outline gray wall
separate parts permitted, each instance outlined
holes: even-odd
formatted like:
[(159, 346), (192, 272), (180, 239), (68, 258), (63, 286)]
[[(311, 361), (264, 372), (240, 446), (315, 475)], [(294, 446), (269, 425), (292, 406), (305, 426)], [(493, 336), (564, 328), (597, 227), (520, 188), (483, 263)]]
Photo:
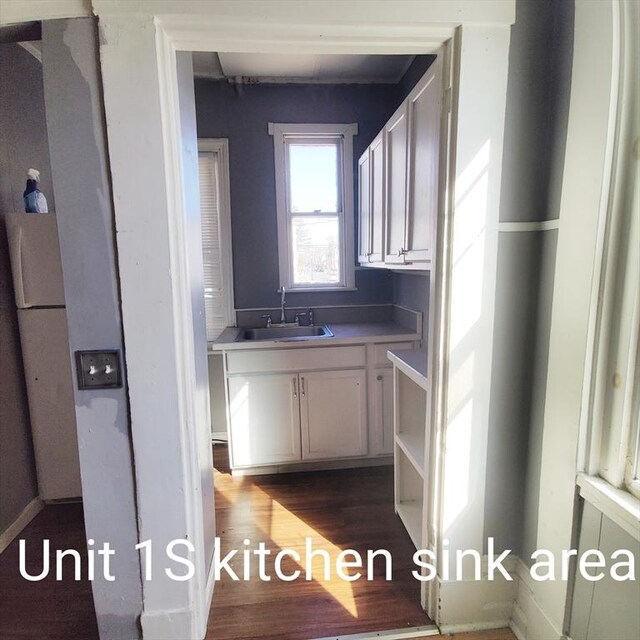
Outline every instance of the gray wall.
[(394, 304), (416, 311), (422, 312), (422, 336), (423, 344), (426, 345), (428, 326), (429, 292), (429, 272), (405, 272), (405, 273), (393, 272), (393, 300)]
[[(354, 139), (354, 164), (400, 102), (396, 85), (260, 85), (235, 87), (223, 82), (196, 80), (196, 102), (199, 138), (229, 138), (235, 302), (237, 308), (278, 307), (278, 259), (273, 141), (268, 132), (268, 122), (358, 122), (359, 132)], [(358, 270), (356, 276), (358, 291), (330, 293), (293, 293), (289, 295), (290, 306), (381, 303), (391, 302), (393, 295), (392, 275), (386, 271)]]
[[(527, 561), (536, 544), (537, 514), (541, 457), (541, 446), (557, 230), (533, 232), (502, 232), (499, 237), (495, 332), (486, 486), (488, 497), (485, 508), (485, 537), (495, 536), (497, 547), (512, 549)], [(543, 221), (558, 218), (566, 139), (573, 37), (573, 2), (518, 0), (516, 4), (516, 22), (512, 28), (510, 51), (500, 218), (501, 222)]]
[[(71, 356), (75, 350), (108, 349), (124, 350), (113, 229), (113, 216), (101, 86), (97, 56), (97, 31), (94, 19), (44, 21), (42, 34), (45, 101), (67, 310)], [(138, 621), (143, 606), (139, 559), (134, 547), (138, 540), (134, 474), (126, 386), (119, 389), (74, 391), (87, 537), (94, 538), (97, 549), (106, 541), (117, 551), (112, 560), (112, 570), (118, 580), (108, 583), (98, 572), (92, 586), (101, 640), (139, 637)]]
[[(38, 495), (23, 367), (4, 220), (0, 218), (0, 342), (2, 349), (0, 372), (0, 533), (5, 531), (32, 499)], [(26, 179), (26, 170), (31, 166), (42, 170), (43, 187), (51, 206), (53, 202), (51, 186), (42, 79), (42, 67), (38, 61), (16, 44), (1, 44), (0, 49), (0, 213), (24, 210), (22, 196)]]
[(573, 0), (516, 0), (516, 22), (512, 28), (510, 51), (501, 198), (501, 220), (518, 221), (532, 221), (558, 218), (569, 104), (573, 42)]
[(42, 65), (38, 60), (17, 44), (0, 44), (0, 212), (25, 211), (22, 196), (25, 187), (27, 170), (32, 167), (41, 171), (41, 189), (47, 199), (50, 211), (55, 211), (55, 205), (49, 156), (44, 108), (44, 96), (42, 84)]

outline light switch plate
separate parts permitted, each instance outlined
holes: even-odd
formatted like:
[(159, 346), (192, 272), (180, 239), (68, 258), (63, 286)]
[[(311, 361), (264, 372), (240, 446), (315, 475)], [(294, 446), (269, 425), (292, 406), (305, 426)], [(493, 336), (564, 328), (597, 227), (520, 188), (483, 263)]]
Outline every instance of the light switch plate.
[(78, 382), (78, 386), (79, 390), (92, 389), (118, 388), (122, 386), (120, 355), (118, 350), (108, 350), (104, 351), (75, 351)]

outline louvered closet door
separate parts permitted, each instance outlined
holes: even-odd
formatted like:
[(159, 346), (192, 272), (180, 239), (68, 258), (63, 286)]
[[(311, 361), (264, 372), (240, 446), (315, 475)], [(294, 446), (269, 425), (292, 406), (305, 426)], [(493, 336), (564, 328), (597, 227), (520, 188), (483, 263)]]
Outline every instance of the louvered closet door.
[(220, 227), (221, 214), (220, 189), (220, 158), (217, 152), (204, 151), (199, 153), (199, 177), (200, 185), (204, 280), (205, 309), (207, 336), (208, 341), (214, 341), (227, 325), (227, 315), (225, 295), (225, 284), (223, 276), (223, 262)]

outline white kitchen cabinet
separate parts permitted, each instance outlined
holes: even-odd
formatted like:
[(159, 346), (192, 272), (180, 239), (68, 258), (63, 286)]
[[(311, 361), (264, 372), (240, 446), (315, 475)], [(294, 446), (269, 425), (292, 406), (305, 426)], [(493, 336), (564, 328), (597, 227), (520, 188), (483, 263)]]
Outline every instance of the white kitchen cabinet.
[(237, 467), (269, 464), (301, 460), (301, 449), (298, 374), (266, 374), (264, 375), (242, 375), (230, 377), (228, 381), (228, 405), (232, 459), (232, 466)]
[(440, 140), (442, 101), (441, 72), (442, 60), (438, 57), (408, 96), (409, 143), (407, 180), (408, 190), (404, 253), (406, 263), (428, 262), (432, 260), (435, 246), (435, 225), (439, 203), (440, 186), (439, 173), (441, 147)]
[(366, 371), (358, 370), (312, 372), (300, 374), (300, 390), (302, 457), (306, 460), (367, 455)]
[(386, 222), (385, 263), (392, 264), (403, 264), (405, 260), (404, 252), (406, 244), (405, 239), (407, 200), (407, 158), (408, 136), (408, 105), (405, 100), (384, 127), (384, 133), (386, 140), (386, 169), (385, 173), (386, 193)]
[(380, 132), (359, 160), (359, 221), (358, 225), (359, 249), (359, 263), (366, 266), (372, 266), (384, 263), (385, 214), (386, 203), (385, 198), (385, 139), (384, 132)]
[(419, 344), (411, 340), (396, 340), (392, 342), (374, 342), (326, 347), (309, 347), (304, 343), (286, 348), (253, 348), (230, 350), (224, 354), (228, 425), (232, 470), (251, 473), (302, 469), (311, 463), (317, 469), (325, 462), (341, 460), (340, 465), (359, 466), (359, 459), (365, 464), (368, 458), (378, 458), (375, 464), (387, 462), (394, 450), (393, 369), (387, 357), (388, 349), (410, 349)]
[(371, 418), (377, 436), (373, 452), (380, 455), (385, 454), (392, 454), (394, 450), (393, 391), (393, 370), (390, 368), (379, 368), (374, 371), (371, 393), (373, 397), (373, 414)]
[(373, 141), (370, 146), (370, 218), (371, 252), (368, 261), (373, 264), (383, 263), (385, 253), (384, 249), (386, 216), (386, 204), (385, 200), (386, 192), (385, 167), (385, 137), (382, 131)]
[(429, 269), (434, 258), (437, 217), (444, 191), (440, 167), (443, 160), (442, 127), (446, 114), (443, 110), (442, 59), (438, 57), (392, 116), (361, 157), (359, 163), (359, 263), (364, 266), (383, 267), (398, 269)]
[(366, 264), (370, 261), (370, 257), (372, 252), (371, 245), (371, 200), (370, 159), (370, 148), (368, 148), (359, 159), (358, 170), (358, 261), (362, 264)]

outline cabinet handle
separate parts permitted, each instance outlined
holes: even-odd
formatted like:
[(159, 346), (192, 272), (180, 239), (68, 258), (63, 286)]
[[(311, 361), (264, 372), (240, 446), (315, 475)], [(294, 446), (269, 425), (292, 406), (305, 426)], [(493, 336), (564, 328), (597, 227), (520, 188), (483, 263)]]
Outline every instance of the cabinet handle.
[(301, 377), (301, 391), (303, 398), (306, 394), (305, 389), (305, 381), (304, 377)]
[(292, 380), (293, 382), (293, 394), (294, 398), (296, 398), (298, 397), (297, 386), (297, 378), (294, 377)]
[(377, 381), (381, 381), (383, 380), (383, 376), (382, 375), (378, 375), (376, 378)]

